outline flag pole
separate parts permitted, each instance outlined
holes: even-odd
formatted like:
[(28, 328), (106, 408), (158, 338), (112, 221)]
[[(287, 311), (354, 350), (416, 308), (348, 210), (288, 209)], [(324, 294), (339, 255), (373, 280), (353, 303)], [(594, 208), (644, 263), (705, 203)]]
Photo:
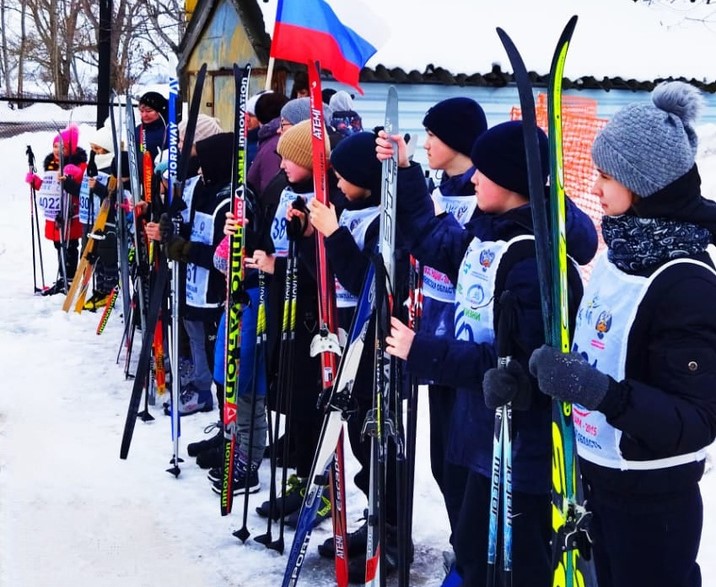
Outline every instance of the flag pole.
[(266, 76), (265, 87), (266, 92), (271, 90), (272, 76), (274, 67), (275, 59), (274, 57), (270, 57), (269, 59)]

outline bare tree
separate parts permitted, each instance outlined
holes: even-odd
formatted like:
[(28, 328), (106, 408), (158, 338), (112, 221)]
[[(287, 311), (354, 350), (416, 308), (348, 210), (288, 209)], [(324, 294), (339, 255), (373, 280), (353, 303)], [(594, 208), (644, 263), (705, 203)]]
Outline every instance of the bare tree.
[[(0, 78), (8, 94), (13, 79), (17, 79), (18, 93), (22, 93), (24, 78), (30, 78), (36, 83), (44, 86), (49, 94), (59, 99), (70, 97), (91, 98), (95, 96), (96, 80), (95, 72), (98, 65), (99, 6), (91, 0), (0, 0), (2, 12), (0, 23)], [(176, 54), (185, 28), (183, 3), (178, 0), (113, 0), (112, 47), (113, 61), (110, 75), (112, 87), (121, 93), (126, 92), (149, 70), (157, 65), (157, 58)]]

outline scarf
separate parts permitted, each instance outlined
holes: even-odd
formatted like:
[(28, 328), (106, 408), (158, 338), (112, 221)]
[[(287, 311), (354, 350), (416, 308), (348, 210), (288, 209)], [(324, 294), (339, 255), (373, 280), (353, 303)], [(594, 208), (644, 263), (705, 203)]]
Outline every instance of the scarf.
[(691, 223), (663, 218), (644, 218), (626, 214), (617, 216), (605, 216), (602, 220), (602, 233), (608, 248), (608, 259), (621, 270), (630, 273), (637, 273), (662, 264), (673, 259), (692, 256), (705, 250), (711, 239), (709, 230)]

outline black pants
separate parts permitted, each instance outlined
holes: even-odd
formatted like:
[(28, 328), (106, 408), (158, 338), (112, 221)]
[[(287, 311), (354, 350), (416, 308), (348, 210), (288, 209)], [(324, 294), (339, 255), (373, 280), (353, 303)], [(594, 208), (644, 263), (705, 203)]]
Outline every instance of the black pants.
[(593, 514), (590, 530), (593, 541), (594, 558), (599, 587), (630, 587), (642, 585), (652, 587), (702, 587), (700, 568), (696, 561), (700, 542), (703, 519), (703, 505), (698, 484), (673, 494), (648, 496), (639, 495), (631, 496), (616, 495), (595, 488), (586, 482), (585, 489), (588, 504)]
[(118, 283), (118, 253), (115, 226), (107, 224), (104, 233), (104, 239), (96, 240), (94, 247), (94, 251), (97, 256), (95, 263), (95, 268), (96, 290), (103, 293), (109, 293)]
[[(79, 239), (74, 239), (68, 240), (65, 253), (65, 267), (67, 280), (71, 281), (75, 274), (78, 265), (79, 253)], [(58, 262), (58, 266), (61, 276), (62, 274), (62, 244), (58, 241), (54, 241), (53, 243), (57, 252)]]
[(456, 392), (454, 388), (430, 384), (429, 389), (430, 443), (430, 454), (432, 474), (443, 496), (450, 524), (451, 532), (454, 533), (463, 499), (468, 474), (468, 470), (461, 466), (452, 464), (447, 460), (446, 455), (449, 439), (451, 421)]
[[(513, 564), (512, 587), (548, 587), (552, 586), (550, 538), (551, 533), (550, 508), (551, 503), (549, 494), (536, 495), (513, 491), (513, 503), (512, 558)], [(463, 587), (484, 587), (487, 574), (487, 553), (491, 483), (488, 477), (469, 471), (458, 524), (453, 536), (453, 541), (456, 557), (457, 570), (463, 578)], [(498, 540), (498, 569), (501, 565), (501, 540)], [(499, 572), (496, 586), (502, 585)]]

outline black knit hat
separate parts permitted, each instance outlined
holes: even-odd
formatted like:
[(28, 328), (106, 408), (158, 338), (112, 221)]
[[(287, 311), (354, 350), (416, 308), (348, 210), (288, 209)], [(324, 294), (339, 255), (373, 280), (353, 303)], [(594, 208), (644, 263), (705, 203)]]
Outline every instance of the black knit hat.
[(166, 119), (168, 107), (168, 102), (166, 98), (159, 93), (154, 91), (150, 91), (142, 95), (139, 100), (139, 105), (144, 105), (154, 110)]
[(476, 138), (482, 134), (487, 128), (486, 116), (481, 106), (475, 101), (469, 98), (461, 97), (445, 99), (431, 107), (427, 112), (423, 120), (423, 126), (435, 135), (444, 143), (456, 151), (470, 157), (471, 150)]
[(376, 194), (380, 193), (382, 165), (376, 156), (375, 134), (368, 132), (359, 132), (342, 139), (331, 152), (331, 163), (336, 172), (347, 181), (359, 187), (370, 190)]
[[(471, 153), (471, 160), (478, 170), (494, 182), (504, 188), (529, 198), (529, 189), (528, 174), (524, 142), (522, 121), (518, 120), (499, 124), (487, 130), (476, 140)], [(543, 186), (546, 185), (549, 174), (549, 143), (546, 135), (539, 127), (537, 131), (541, 164), (541, 177)]]
[(268, 92), (259, 96), (254, 109), (254, 113), (261, 124), (266, 124), (272, 120), (280, 116), (282, 107), (290, 100), (284, 93)]

